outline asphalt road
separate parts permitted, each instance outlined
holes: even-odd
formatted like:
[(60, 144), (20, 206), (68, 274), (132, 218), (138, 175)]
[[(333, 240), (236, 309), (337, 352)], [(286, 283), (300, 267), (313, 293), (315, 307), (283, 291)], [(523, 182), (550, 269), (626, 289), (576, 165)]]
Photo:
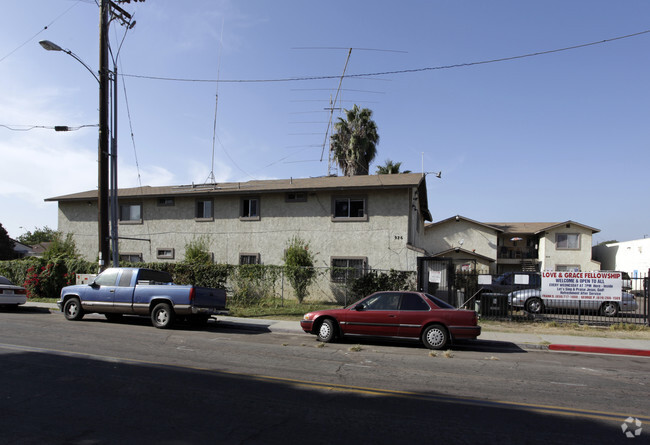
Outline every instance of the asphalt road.
[[(549, 351), (489, 350), (474, 348), (471, 343), (435, 357), (418, 344), (357, 341), (323, 345), (307, 334), (282, 334), (226, 328), (214, 322), (201, 329), (181, 325), (172, 330), (155, 330), (147, 319), (127, 318), (121, 323), (108, 323), (103, 316), (91, 315), (78, 322), (67, 322), (62, 315), (34, 308), (22, 308), (16, 311), (0, 311), (0, 444), (97, 444), (110, 443), (205, 444), (370, 443), (416, 443), (521, 444), (630, 443), (620, 427), (629, 415), (644, 423), (636, 442), (645, 444), (650, 433), (649, 358), (554, 353)], [(629, 423), (628, 432), (639, 428)]]

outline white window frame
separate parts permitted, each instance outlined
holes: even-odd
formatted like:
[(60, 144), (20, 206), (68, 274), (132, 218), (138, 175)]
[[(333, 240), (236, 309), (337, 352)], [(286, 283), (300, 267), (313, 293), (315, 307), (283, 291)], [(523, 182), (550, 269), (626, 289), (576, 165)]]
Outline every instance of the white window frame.
[[(259, 221), (261, 213), (261, 201), (260, 197), (256, 196), (247, 196), (241, 198), (240, 203), (240, 220), (245, 221)], [(254, 206), (251, 205), (252, 202), (256, 202)], [(253, 211), (255, 212), (253, 215)]]
[[(579, 233), (557, 233), (555, 236), (556, 246), (556, 250), (581, 250), (581, 237)], [(571, 237), (575, 237), (575, 243), (578, 247), (572, 247)]]
[[(197, 199), (195, 203), (195, 209), (194, 207), (195, 216), (195, 220), (199, 222), (210, 221), (214, 221), (214, 201), (210, 197), (205, 199)], [(210, 215), (205, 217), (205, 207), (204, 203), (210, 202)], [(201, 205), (202, 215), (203, 216), (199, 216), (199, 208)]]

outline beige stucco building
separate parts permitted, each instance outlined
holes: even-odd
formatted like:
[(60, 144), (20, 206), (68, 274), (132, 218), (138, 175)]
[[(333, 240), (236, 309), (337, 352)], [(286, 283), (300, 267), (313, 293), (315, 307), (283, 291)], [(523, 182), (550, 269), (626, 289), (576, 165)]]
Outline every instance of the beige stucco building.
[[(160, 187), (142, 187), (119, 190), (119, 250), (121, 259), (135, 261), (183, 261), (186, 244), (199, 239), (205, 240), (216, 263), (282, 265), (284, 249), (296, 234), (307, 242), (316, 256), (317, 266), (409, 270), (415, 270), (426, 220), (432, 220), (428, 208), (425, 177), (420, 174), (399, 174), (256, 181), (249, 182)], [(58, 227), (64, 234), (71, 233), (79, 250), (86, 259), (96, 261), (98, 256), (97, 223), (97, 191), (89, 191), (46, 199), (58, 202)]]

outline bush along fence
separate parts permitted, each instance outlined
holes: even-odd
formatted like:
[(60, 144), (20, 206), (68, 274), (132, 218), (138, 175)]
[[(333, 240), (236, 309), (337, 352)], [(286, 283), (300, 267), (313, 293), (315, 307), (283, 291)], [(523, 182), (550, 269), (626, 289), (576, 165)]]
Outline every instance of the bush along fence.
[[(295, 269), (289, 270), (284, 266), (169, 263), (126, 263), (122, 266), (147, 268), (169, 272), (177, 284), (192, 284), (205, 287), (222, 288), (228, 291), (229, 305), (252, 306), (265, 299), (293, 299), (315, 301), (331, 301), (346, 306), (368, 294), (381, 290), (416, 290), (416, 272), (400, 271), (365, 270), (342, 268), (313, 267), (303, 273), (296, 273)], [(96, 263), (75, 259), (58, 259), (47, 261), (41, 258), (31, 258), (13, 261), (0, 261), (0, 274), (6, 277), (16, 284), (26, 287), (29, 298), (58, 298), (62, 287), (76, 283), (76, 274), (90, 274), (98, 272)], [(304, 285), (296, 277), (309, 277), (308, 284), (297, 293), (291, 284)]]

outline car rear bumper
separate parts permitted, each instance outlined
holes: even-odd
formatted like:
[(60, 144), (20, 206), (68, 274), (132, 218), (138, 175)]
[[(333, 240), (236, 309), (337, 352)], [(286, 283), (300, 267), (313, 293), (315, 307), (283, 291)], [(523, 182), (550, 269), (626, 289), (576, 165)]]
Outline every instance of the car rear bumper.
[(481, 326), (450, 326), (449, 330), (453, 338), (458, 339), (476, 339), (481, 333)]
[(0, 305), (18, 305), (25, 304), (27, 300), (26, 296), (24, 295), (3, 295), (0, 299)]

